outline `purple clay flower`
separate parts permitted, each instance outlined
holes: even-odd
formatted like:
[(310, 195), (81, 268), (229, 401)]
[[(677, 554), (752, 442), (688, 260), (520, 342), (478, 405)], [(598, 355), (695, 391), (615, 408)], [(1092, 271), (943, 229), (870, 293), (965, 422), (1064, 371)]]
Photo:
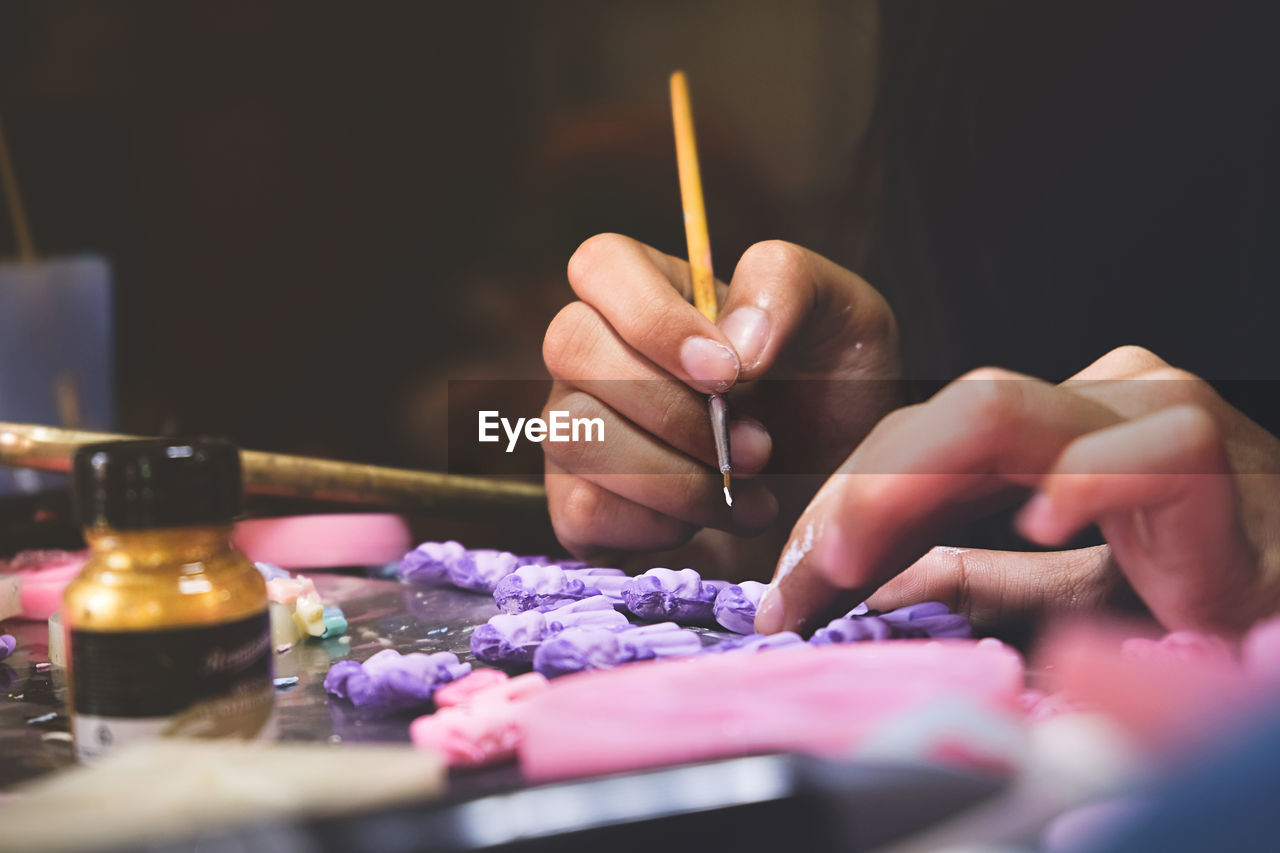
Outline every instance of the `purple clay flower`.
[(769, 635), (754, 633), (727, 640), (709, 648), (709, 652), (748, 652), (759, 651), (803, 645), (805, 641), (796, 632), (785, 631)]
[(568, 629), (542, 643), (535, 653), (533, 660), (534, 670), (549, 678), (587, 670), (609, 669), (625, 661), (626, 650), (619, 638), (621, 632), (598, 628), (579, 627)]
[(626, 578), (626, 573), (619, 569), (602, 567), (589, 567), (584, 565), (578, 566), (562, 564), (555, 564), (560, 566), (569, 576), (585, 580), (606, 577), (617, 577)]
[(549, 633), (545, 614), (536, 611), (514, 614), (501, 614), (491, 617), (486, 624), (478, 626), (471, 635), (470, 648), (478, 659), (489, 663), (522, 664), (531, 663), (535, 652)]
[(632, 627), (619, 632), (619, 637), (628, 652), (628, 661), (694, 655), (702, 650), (701, 638), (695, 632), (682, 628), (673, 621)]
[(419, 545), (402, 558), (399, 565), (399, 575), (402, 581), (413, 584), (436, 585), (449, 583), (449, 567), (466, 555), (466, 549), (457, 541), (435, 542), (428, 541)]
[(661, 623), (654, 625), (638, 626), (619, 631), (590, 627), (569, 628), (545, 641), (535, 654), (533, 664), (536, 671), (550, 678), (575, 672), (612, 668), (618, 665), (640, 660), (696, 654), (701, 648), (701, 641), (696, 633), (682, 629), (673, 623)]
[(330, 668), (324, 682), (326, 692), (349, 700), (357, 707), (380, 713), (390, 713), (422, 706), (429, 701), (436, 688), (469, 673), (471, 669), (470, 663), (460, 663), (456, 655), (446, 652), (431, 654), (414, 653), (402, 655), (392, 649), (386, 649), (372, 656), (362, 664), (352, 661), (340, 661)]
[(549, 611), (530, 610), (514, 614), (501, 614), (491, 617), (487, 623), (476, 628), (471, 635), (470, 648), (479, 660), (496, 664), (530, 664), (540, 644), (550, 637), (570, 628), (586, 627), (620, 631), (628, 626), (626, 617), (614, 609), (611, 601), (606, 596), (592, 596)]
[(839, 618), (832, 621), (827, 626), (816, 631), (810, 641), (814, 645), (819, 645), (871, 641), (878, 642), (899, 637), (892, 624), (879, 617), (869, 615)]
[(494, 591), (495, 604), (504, 612), (511, 614), (533, 609), (547, 610), (599, 594), (596, 589), (580, 579), (571, 577), (558, 566), (522, 566), (498, 582)]
[(818, 645), (838, 643), (870, 641), (875, 642), (892, 639), (947, 638), (966, 638), (972, 636), (972, 628), (964, 616), (952, 613), (944, 604), (937, 602), (925, 602), (878, 614), (870, 611), (864, 605), (860, 605), (843, 618), (834, 620), (826, 627), (815, 632), (811, 642)]
[(688, 568), (678, 571), (665, 568), (653, 568), (641, 575), (627, 580), (622, 584), (622, 596), (627, 607), (638, 617), (649, 620), (672, 620), (682, 624), (711, 624), (714, 620), (714, 601), (721, 590), (729, 585), (725, 582), (704, 582), (696, 571)]
[(947, 606), (940, 602), (923, 602), (883, 613), (880, 617), (896, 626), (906, 636), (936, 638), (968, 638), (972, 636), (972, 627), (966, 617), (951, 612)]
[(2, 661), (10, 656), (15, 650), (17, 646), (17, 639), (12, 635), (3, 633), (0, 637), (0, 661)]
[(623, 595), (623, 586), (632, 579), (624, 574), (618, 575), (607, 575), (593, 576), (590, 580), (590, 586), (600, 594), (608, 597), (615, 607), (626, 607)]
[(448, 575), (451, 582), (459, 588), (480, 592), (492, 593), (500, 581), (517, 570), (518, 557), (511, 552), (488, 549), (467, 550), (461, 558), (448, 565)]
[(595, 627), (613, 630), (621, 630), (627, 628), (629, 624), (625, 616), (614, 609), (613, 603), (606, 595), (595, 595), (545, 612), (548, 635), (552, 635), (572, 627)]
[(769, 585), (753, 581), (745, 581), (740, 584), (732, 584), (725, 587), (717, 596), (713, 604), (713, 614), (717, 622), (727, 630), (742, 634), (751, 634), (754, 630), (754, 620), (761, 598)]

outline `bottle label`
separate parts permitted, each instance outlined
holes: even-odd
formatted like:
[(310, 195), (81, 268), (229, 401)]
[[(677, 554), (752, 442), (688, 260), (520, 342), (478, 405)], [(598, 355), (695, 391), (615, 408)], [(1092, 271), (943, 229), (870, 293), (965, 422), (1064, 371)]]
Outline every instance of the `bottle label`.
[(236, 622), (177, 629), (114, 632), (73, 629), (69, 631), (73, 705), (72, 715), (77, 755), (83, 759), (94, 759), (125, 743), (162, 736), (263, 738), (274, 723), (274, 697), (269, 616), (264, 612)]

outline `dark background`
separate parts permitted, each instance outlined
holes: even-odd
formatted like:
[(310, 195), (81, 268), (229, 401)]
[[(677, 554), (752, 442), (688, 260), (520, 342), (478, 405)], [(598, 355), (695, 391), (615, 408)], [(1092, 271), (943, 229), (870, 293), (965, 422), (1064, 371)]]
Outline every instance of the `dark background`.
[[(754, 241), (778, 236), (822, 250), (883, 288), (899, 313), (913, 374), (936, 381), (988, 362), (1060, 380), (1116, 345), (1136, 342), (1214, 380), (1276, 378), (1278, 71), (1273, 4), (1220, 2), (1043, 3), (930, 0), (496, 3), (84, 2), (0, 4), (0, 104), (40, 249), (51, 254), (98, 250), (114, 264), (118, 304), (120, 428), (137, 433), (223, 433), (250, 447), (420, 467), (444, 467), (447, 379), (539, 378), (541, 332), (569, 296), (563, 264), (584, 237), (617, 229), (677, 254), (684, 251), (666, 97), (666, 74), (681, 66), (692, 76), (717, 271), (727, 278), (739, 253)], [(1273, 428), (1268, 382), (1241, 382), (1231, 393)], [(0, 219), (0, 256), (12, 249), (7, 220)]]

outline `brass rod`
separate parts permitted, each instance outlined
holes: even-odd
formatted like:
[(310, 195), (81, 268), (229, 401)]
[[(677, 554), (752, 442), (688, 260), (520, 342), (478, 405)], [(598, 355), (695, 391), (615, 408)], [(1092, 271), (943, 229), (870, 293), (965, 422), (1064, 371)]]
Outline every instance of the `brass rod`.
[[(244, 450), (240, 451), (246, 492), (253, 494), (415, 510), (448, 515), (475, 515), (485, 512), (546, 513), (546, 494), (542, 486), (496, 479), (400, 469), (298, 456)], [(62, 429), (49, 426), (0, 422), (0, 465), (69, 473), (74, 450), (85, 444), (140, 438), (136, 436)]]

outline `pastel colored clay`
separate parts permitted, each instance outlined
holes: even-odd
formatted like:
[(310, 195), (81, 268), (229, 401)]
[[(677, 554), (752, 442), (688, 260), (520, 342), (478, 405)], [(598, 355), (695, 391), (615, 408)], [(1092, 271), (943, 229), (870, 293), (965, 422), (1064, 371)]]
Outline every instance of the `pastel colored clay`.
[(374, 566), (396, 561), (410, 548), (411, 538), (407, 522), (400, 515), (379, 513), (352, 513), (300, 516), (248, 520), (237, 523), (232, 538), (237, 547), (252, 560), (266, 562), (285, 569), (329, 568), (348, 566)]
[(964, 616), (952, 613), (946, 605), (939, 602), (925, 602), (882, 613), (872, 613), (863, 603), (844, 617), (833, 620), (827, 626), (816, 631), (811, 642), (816, 645), (862, 642), (879, 642), (892, 639), (967, 638), (972, 636), (972, 627)]
[(303, 576), (276, 578), (267, 580), (268, 601), (284, 604), (292, 604), (297, 601), (299, 597), (306, 595), (315, 597), (319, 596), (313, 581)]
[(65, 641), (65, 634), (61, 621), (60, 611), (51, 614), (48, 620), (48, 657), (51, 664), (56, 667), (66, 668)]
[(17, 640), (13, 635), (7, 634), (0, 634), (0, 661), (2, 661), (11, 655), (15, 650), (17, 646)]
[(410, 725), (410, 738), (417, 747), (438, 750), (450, 766), (477, 766), (510, 759), (514, 756), (521, 736), (520, 720), (526, 701), (548, 689), (550, 683), (539, 673), (529, 673), (513, 678), (485, 676), (473, 685), (464, 683), (476, 675), (495, 670), (481, 670), (437, 691), (436, 702), (440, 709), (434, 714), (418, 718)]
[(475, 706), (493, 703), (504, 703), (519, 702), (533, 697), (547, 690), (551, 683), (541, 673), (529, 672), (483, 688), (472, 693), (469, 704)]
[(628, 771), (676, 763), (776, 751), (797, 751), (837, 756), (850, 754), (876, 727), (909, 711), (949, 697), (960, 697), (981, 707), (1015, 708), (1024, 672), (1018, 653), (995, 640), (910, 641), (818, 647), (799, 645), (764, 655), (704, 655), (674, 662), (642, 663), (601, 672), (586, 672), (555, 683), (549, 691), (531, 700), (521, 719), (520, 764), (526, 778), (535, 781)]
[(399, 576), (406, 583), (429, 585), (449, 583), (449, 565), (465, 557), (466, 548), (458, 542), (450, 540), (445, 542), (424, 542), (401, 558), (399, 564)]
[(757, 609), (764, 593), (768, 588), (768, 584), (752, 581), (745, 581), (739, 584), (730, 584), (719, 592), (713, 604), (713, 614), (716, 621), (727, 630), (742, 634), (750, 634), (754, 632), (754, 621)]
[(287, 579), (291, 577), (290, 572), (276, 565), (267, 562), (257, 561), (254, 564), (267, 582), (277, 579)]
[(326, 627), (324, 617), (324, 608), (318, 596), (314, 594), (305, 594), (298, 596), (295, 605), (294, 619), (302, 636), (321, 637), (325, 634)]
[(326, 639), (339, 636), (345, 633), (348, 627), (348, 623), (342, 610), (335, 605), (323, 606), (322, 617), (324, 629), (321, 637)]
[(518, 568), (498, 582), (494, 590), (494, 600), (501, 611), (510, 614), (536, 609), (544, 610), (555, 608), (571, 602), (598, 595), (598, 590), (589, 583), (594, 579), (589, 575), (573, 576), (560, 567), (552, 565), (540, 566), (529, 565)]
[(495, 704), (481, 707), (462, 706), (443, 708), (430, 715), (419, 717), (410, 724), (409, 731), (410, 739), (416, 747), (436, 751), (450, 767), (476, 767), (508, 760), (515, 756), (521, 738), (518, 723), (519, 709)]
[(16, 574), (0, 574), (0, 621), (19, 615), (22, 611), (22, 578)]
[[(63, 591), (70, 582), (79, 572), (88, 556), (88, 551), (71, 552), (52, 550), (34, 550), (21, 552), (9, 560), (0, 563), (0, 572), (17, 576), (20, 580), (21, 613), (15, 615), (19, 618), (34, 620), (46, 620), (60, 608)], [(7, 587), (12, 591), (12, 581)]]
[(276, 647), (291, 645), (300, 641), (306, 634), (302, 632), (294, 617), (295, 610), (294, 605), (271, 601), (268, 606), (271, 629), (272, 645)]
[(448, 564), (447, 569), (450, 581), (454, 586), (472, 591), (492, 593), (499, 582), (520, 567), (520, 558), (511, 552), (488, 549), (467, 550), (459, 559)]
[(438, 687), (468, 674), (471, 670), (470, 663), (460, 663), (456, 655), (448, 652), (441, 652), (429, 655), (421, 653), (400, 654), (393, 649), (385, 649), (371, 657), (362, 664), (354, 661), (340, 661), (331, 667), (324, 681), (324, 688), (328, 693), (350, 700), (356, 707), (379, 713), (391, 713), (427, 704)]
[(1009, 775), (1026, 762), (1027, 740), (1026, 726), (1020, 716), (1009, 709), (976, 703), (963, 696), (955, 696), (913, 707), (880, 723), (870, 731), (855, 752), (854, 757), (866, 761), (891, 762), (955, 766)]
[(804, 644), (804, 639), (794, 632), (784, 631), (770, 635), (758, 634), (749, 634), (725, 641), (709, 648), (709, 652), (747, 652), (762, 651)]
[(1121, 646), (1121, 655), (1140, 661), (1165, 660), (1200, 661), (1234, 667), (1236, 660), (1229, 645), (1219, 636), (1184, 630), (1171, 632), (1158, 640), (1142, 637), (1128, 638)]
[(1077, 624), (1058, 631), (1041, 644), (1042, 666), (1050, 682), (1050, 687), (1109, 716), (1143, 745), (1158, 753), (1179, 753), (1210, 740), (1228, 720), (1246, 713), (1273, 694), (1275, 683), (1268, 678), (1255, 676), (1228, 656), (1202, 648), (1199, 653), (1187, 654), (1184, 638), (1176, 638), (1169, 646), (1149, 641), (1138, 643), (1126, 638), (1127, 627), (1101, 624)]
[(591, 586), (600, 594), (608, 597), (615, 607), (626, 607), (622, 590), (630, 578), (624, 574), (592, 577)]
[(959, 614), (952, 613), (948, 606), (940, 602), (930, 601), (910, 605), (881, 613), (879, 617), (896, 626), (906, 637), (945, 638), (968, 638), (972, 636), (972, 628), (967, 618)]
[(546, 612), (533, 610), (512, 614), (500, 614), (490, 618), (487, 623), (479, 626), (471, 633), (470, 648), (479, 660), (497, 664), (530, 664), (538, 647), (547, 638), (571, 627), (593, 627), (614, 630), (623, 629), (628, 625), (626, 617), (614, 610), (610, 601), (605, 596), (592, 596)]
[(622, 585), (622, 596), (627, 607), (638, 617), (649, 620), (670, 620), (683, 624), (712, 624), (714, 602), (721, 590), (728, 586), (727, 582), (703, 581), (696, 571), (688, 568), (677, 571), (665, 568), (653, 568), (638, 576), (629, 579)]
[(505, 683), (511, 680), (511, 676), (502, 670), (487, 668), (480, 668), (461, 678), (440, 687), (436, 692), (434, 698), (436, 705), (442, 708), (469, 704), (476, 694), (496, 685)]
[(476, 627), (470, 638), (470, 649), (479, 660), (490, 663), (531, 663), (537, 650), (547, 635), (546, 617), (537, 610), (513, 614), (500, 614), (492, 617), (484, 624)]
[(622, 664), (662, 657), (673, 657), (697, 654), (701, 649), (701, 641), (697, 634), (670, 622), (629, 628), (619, 631), (594, 627), (569, 628), (547, 639), (538, 647), (533, 659), (534, 670), (551, 678), (582, 671), (608, 669)]

